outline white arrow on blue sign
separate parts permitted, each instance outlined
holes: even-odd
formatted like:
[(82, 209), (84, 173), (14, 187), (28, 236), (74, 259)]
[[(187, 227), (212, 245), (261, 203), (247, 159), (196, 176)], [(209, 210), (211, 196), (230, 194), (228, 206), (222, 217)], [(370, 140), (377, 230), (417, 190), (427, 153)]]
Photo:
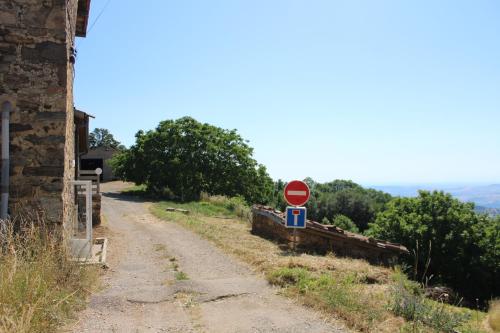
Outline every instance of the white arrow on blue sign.
[(286, 212), (286, 227), (289, 228), (306, 228), (306, 219), (307, 211), (305, 207), (287, 207)]

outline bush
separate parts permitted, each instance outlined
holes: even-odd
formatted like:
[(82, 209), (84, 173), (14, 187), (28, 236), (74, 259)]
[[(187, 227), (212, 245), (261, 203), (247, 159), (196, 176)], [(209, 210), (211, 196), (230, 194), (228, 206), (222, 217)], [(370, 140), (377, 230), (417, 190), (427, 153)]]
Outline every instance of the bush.
[(201, 193), (201, 201), (210, 203), (225, 208), (229, 211), (233, 213), (238, 217), (245, 220), (251, 220), (251, 210), (244, 198), (240, 197), (235, 197), (229, 198), (225, 196), (219, 195), (215, 196), (211, 196), (206, 193)]
[(450, 195), (442, 192), (431, 192), (421, 191), (417, 198), (396, 198), (389, 203), (387, 210), (378, 214), (375, 223), (371, 224), (367, 234), (385, 240), (401, 243), (414, 253), (405, 259), (407, 265), (413, 265), (415, 276), (422, 280), (430, 276), (434, 276), (433, 280), (450, 286), (475, 303), (476, 297), (485, 301), (499, 295), (500, 289), (498, 282), (500, 270), (500, 219), (495, 220), (475, 213), (473, 204), (461, 202)]
[(327, 217), (323, 217), (322, 224), (329, 225), (333, 225), (342, 229), (348, 231), (355, 233), (359, 233), (359, 230), (352, 220), (348, 217), (344, 215), (340, 214), (337, 214), (333, 219), (333, 221), (330, 221)]
[(423, 292), (414, 293), (408, 290), (401, 284), (397, 284), (392, 288), (391, 295), (392, 296), (390, 308), (395, 314), (404, 318), (416, 324), (420, 323), (433, 328), (440, 332), (455, 333), (456, 329), (465, 323), (470, 319), (470, 315), (465, 313), (456, 312), (449, 310), (445, 304), (435, 302), (428, 300), (423, 296)]
[(328, 220), (333, 221), (337, 215), (343, 215), (349, 218), (353, 222), (357, 229), (363, 231), (367, 228), (369, 223), (374, 221), (377, 213), (383, 210), (392, 197), (389, 194), (371, 189), (366, 189), (359, 185), (351, 181), (343, 180), (337, 180), (327, 183), (317, 183), (313, 180), (307, 177), (306, 181), (311, 189), (311, 197), (307, 205), (308, 211), (308, 215), (312, 220), (321, 221), (326, 217)]
[(333, 221), (333, 225), (334, 225), (342, 229), (355, 233), (359, 233), (359, 230), (352, 220), (347, 217), (347, 216), (339, 214), (340, 215), (335, 216), (334, 220)]
[(83, 305), (85, 297), (89, 292), (97, 276), (96, 269), (81, 266), (69, 260), (65, 248), (60, 241), (61, 237), (56, 233), (51, 232), (43, 227), (23, 222), (15, 233), (12, 226), (3, 229), (0, 234), (0, 332), (54, 332), (56, 328), (72, 315), (73, 311)]

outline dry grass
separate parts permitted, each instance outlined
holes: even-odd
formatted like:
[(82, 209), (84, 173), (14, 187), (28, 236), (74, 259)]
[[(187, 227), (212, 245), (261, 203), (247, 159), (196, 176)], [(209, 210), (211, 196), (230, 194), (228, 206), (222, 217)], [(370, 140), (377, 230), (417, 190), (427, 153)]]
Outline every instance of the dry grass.
[(91, 267), (84, 267), (70, 261), (64, 248), (61, 244), (59, 236), (38, 225), (24, 223), (16, 233), (10, 228), (4, 227), (0, 235), (0, 332), (53, 332), (73, 315), (74, 311), (82, 307), (85, 302), (85, 298), (95, 285), (98, 275), (98, 269)]
[(491, 302), (489, 311), (488, 316), (488, 323), (491, 328), (494, 332), (500, 332), (500, 300), (495, 300)]
[[(306, 254), (294, 254), (284, 246), (251, 234), (251, 225), (248, 220), (239, 218), (234, 213), (232, 219), (215, 217), (210, 212), (217, 209), (204, 206), (196, 208), (197, 203), (188, 203), (185, 208), (189, 207), (191, 214), (187, 215), (174, 212), (166, 212), (165, 207), (181, 206), (170, 202), (162, 202), (151, 205), (151, 212), (159, 218), (176, 222), (206, 238), (228, 253), (251, 265), (255, 271), (263, 274), (271, 283), (282, 287), (282, 293), (304, 304), (322, 311), (325, 315), (341, 319), (352, 329), (365, 332), (439, 332), (419, 322), (408, 321), (390, 311), (391, 296), (391, 288), (402, 281), (410, 288), (416, 287), (399, 271), (370, 264), (363, 260), (337, 257), (331, 254), (325, 256)], [(453, 307), (453, 311), (466, 312), (471, 319), (467, 324), (461, 326), (459, 331), (464, 333), (487, 332), (483, 325), (485, 317), (483, 313)], [(219, 206), (223, 205), (223, 197), (216, 200), (206, 201)], [(223, 215), (230, 216), (232, 211), (228, 211)]]

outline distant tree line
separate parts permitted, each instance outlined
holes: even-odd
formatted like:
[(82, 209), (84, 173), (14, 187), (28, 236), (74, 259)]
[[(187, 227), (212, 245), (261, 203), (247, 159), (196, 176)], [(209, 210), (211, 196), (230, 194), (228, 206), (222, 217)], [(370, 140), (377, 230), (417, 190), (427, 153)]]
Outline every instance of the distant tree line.
[[(367, 189), (349, 180), (337, 180), (325, 183), (319, 183), (310, 178), (305, 178), (311, 190), (311, 198), (307, 205), (309, 218), (323, 223), (332, 224), (349, 231), (362, 233), (368, 236), (404, 244), (412, 254), (402, 259), (412, 276), (419, 280), (432, 277), (430, 283), (437, 284), (442, 283), (454, 288), (469, 299), (487, 300), (500, 294), (500, 217), (493, 218), (475, 212), (473, 204), (462, 202), (443, 192), (421, 192), (417, 198), (400, 198), (372, 189)], [(156, 196), (182, 201), (198, 200), (203, 192), (213, 195), (223, 195), (243, 198), (249, 204), (267, 204), (282, 210), (287, 207), (282, 194), (286, 183), (281, 180), (273, 182), (263, 165), (258, 164), (253, 157), (253, 150), (235, 130), (227, 130), (199, 122), (189, 117), (163, 121), (154, 130), (137, 132), (135, 144), (115, 156), (111, 163), (115, 172), (122, 179), (146, 185), (148, 193)]]

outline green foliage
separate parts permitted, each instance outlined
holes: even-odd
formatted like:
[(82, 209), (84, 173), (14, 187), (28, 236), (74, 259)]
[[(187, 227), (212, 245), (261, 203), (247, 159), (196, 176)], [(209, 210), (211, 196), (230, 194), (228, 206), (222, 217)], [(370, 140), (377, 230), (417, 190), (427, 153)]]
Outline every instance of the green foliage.
[[(61, 236), (47, 231), (47, 227), (33, 225), (30, 220), (20, 222), (19, 231), (15, 232), (11, 225), (5, 225), (0, 228), (0, 332), (53, 332), (58, 331), (58, 327), (74, 315), (75, 310), (81, 309), (84, 305), (86, 297), (96, 282), (98, 273), (95, 267), (83, 266), (69, 260), (66, 249), (61, 242)], [(39, 224), (41, 217), (33, 217)]]
[(340, 214), (338, 214), (332, 219), (334, 220), (330, 220), (326, 217), (323, 218), (322, 223), (323, 224), (336, 226), (344, 230), (349, 231), (355, 233), (359, 233), (359, 230), (352, 220), (348, 217), (344, 215)]
[(267, 273), (267, 279), (271, 284), (286, 288), (287, 292), (291, 294), (298, 294), (305, 299), (307, 303), (322, 307), (334, 312), (348, 322), (350, 326), (358, 328), (364, 331), (368, 331), (373, 325), (373, 323), (379, 321), (383, 316), (384, 309), (365, 299), (359, 291), (357, 287), (358, 281), (354, 274), (347, 274), (342, 277), (335, 277), (329, 273), (313, 273), (304, 268), (296, 267), (283, 267)]
[(209, 196), (205, 194), (202, 194), (202, 201), (182, 203), (169, 201), (163, 201), (159, 202), (155, 205), (156, 211), (164, 211), (168, 208), (177, 208), (186, 210), (189, 212), (189, 216), (196, 215), (221, 218), (238, 218), (245, 221), (248, 221), (251, 215), (251, 209), (241, 197), (230, 198), (223, 196)]
[[(366, 189), (359, 185), (351, 181), (345, 180), (337, 180), (323, 184), (315, 182), (311, 177), (304, 179), (311, 191), (311, 197), (309, 201), (306, 205), (308, 209), (308, 218), (317, 221), (333, 221), (337, 215), (342, 215), (350, 219), (355, 228), (345, 220), (339, 222), (349, 227), (345, 229), (355, 232), (363, 231), (368, 228), (368, 223), (374, 222), (377, 213), (385, 209), (386, 204), (393, 198), (389, 194), (371, 189)], [(283, 211), (287, 205), (283, 197), (283, 191), (286, 184), (282, 180), (278, 180), (274, 185), (275, 189), (272, 203), (278, 209)], [(331, 225), (336, 223), (329, 222)]]
[(440, 332), (454, 333), (460, 327), (470, 319), (470, 314), (462, 312), (452, 311), (444, 304), (428, 300), (423, 295), (423, 291), (416, 294), (406, 289), (402, 284), (396, 284), (391, 291), (391, 301), (390, 308), (395, 314), (404, 318), (412, 323), (412, 325), (419, 325), (420, 323), (433, 328)]
[[(322, 184), (314, 182), (311, 178), (306, 178), (306, 182), (310, 186), (311, 192), (311, 198), (307, 205), (309, 218), (321, 222), (325, 217), (332, 222), (336, 216), (341, 215), (349, 218), (354, 224), (357, 229), (363, 231), (368, 227), (368, 223), (373, 222), (377, 213), (383, 210), (392, 197), (388, 194), (371, 189), (366, 189), (351, 181), (341, 180), (336, 180), (332, 182)], [(347, 223), (345, 219), (342, 223)]]
[(178, 272), (175, 272), (174, 276), (176, 280), (180, 281), (185, 280), (189, 280), (189, 278), (187, 274), (185, 272), (181, 271), (176, 271)]
[(500, 291), (498, 282), (500, 270), (500, 220), (481, 215), (475, 213), (473, 204), (461, 202), (450, 195), (442, 192), (433, 192), (421, 191), (417, 198), (396, 198), (389, 202), (387, 210), (379, 213), (375, 222), (371, 224), (367, 233), (375, 237), (403, 244), (413, 252), (413, 257), (406, 258), (406, 263), (413, 266), (416, 277), (433, 276), (436, 282), (444, 283), (452, 287), (470, 299), (478, 298), (486, 300), (493, 296), (498, 296)]
[(235, 197), (229, 198), (225, 196), (210, 196), (203, 193), (201, 199), (203, 202), (210, 203), (219, 207), (223, 207), (233, 214), (242, 219), (250, 221), (251, 219), (251, 209), (246, 202), (243, 197)]
[(332, 224), (342, 229), (355, 233), (359, 233), (359, 230), (352, 220), (348, 217), (340, 214), (335, 216), (333, 221)]
[(126, 148), (120, 144), (108, 130), (103, 128), (95, 128), (89, 135), (89, 144), (90, 148), (97, 148), (101, 147), (123, 150)]
[(189, 117), (185, 117), (177, 120), (162, 121), (155, 130), (146, 132), (140, 131), (136, 134), (136, 142), (131, 148), (115, 157), (111, 163), (116, 175), (125, 180), (133, 181), (137, 184), (146, 184), (149, 191), (156, 195), (182, 201), (198, 200), (202, 192), (212, 195), (225, 195), (230, 197), (241, 196), (251, 203), (267, 203), (272, 199), (273, 189), (273, 183), (264, 166), (260, 165), (252, 158), (253, 150), (241, 136), (234, 130), (226, 130), (207, 124), (203, 124)]

